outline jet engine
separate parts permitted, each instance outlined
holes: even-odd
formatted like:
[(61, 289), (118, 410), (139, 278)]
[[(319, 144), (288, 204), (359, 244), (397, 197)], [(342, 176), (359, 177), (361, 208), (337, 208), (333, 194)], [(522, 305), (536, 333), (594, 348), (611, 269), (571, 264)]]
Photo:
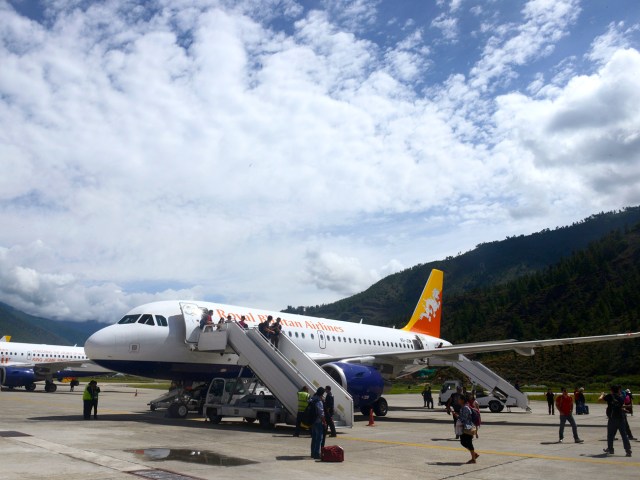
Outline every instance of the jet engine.
[(17, 367), (7, 366), (0, 368), (0, 385), (10, 388), (19, 387), (25, 387), (26, 390), (31, 391), (35, 389), (35, 382), (37, 379), (32, 367)]
[(354, 402), (354, 406), (360, 410), (363, 415), (369, 415), (372, 407), (376, 416), (385, 416), (388, 411), (388, 405), (386, 401), (382, 396), (385, 385), (384, 379), (378, 370), (373, 366), (340, 362), (326, 364), (321, 367), (352, 396)]

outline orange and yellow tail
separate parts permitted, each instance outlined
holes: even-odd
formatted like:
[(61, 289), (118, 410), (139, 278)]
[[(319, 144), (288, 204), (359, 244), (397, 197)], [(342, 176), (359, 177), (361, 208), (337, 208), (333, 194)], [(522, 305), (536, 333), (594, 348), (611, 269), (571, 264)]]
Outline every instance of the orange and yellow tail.
[(433, 268), (409, 323), (401, 330), (425, 334), (438, 338), (440, 338), (442, 303), (443, 272)]

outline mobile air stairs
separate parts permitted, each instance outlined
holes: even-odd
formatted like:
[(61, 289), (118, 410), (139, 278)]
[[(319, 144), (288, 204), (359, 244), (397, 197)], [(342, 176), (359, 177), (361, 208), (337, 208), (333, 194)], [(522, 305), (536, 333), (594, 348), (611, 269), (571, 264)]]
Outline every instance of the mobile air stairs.
[(304, 384), (308, 387), (310, 394), (314, 393), (318, 387), (330, 385), (335, 403), (334, 421), (337, 426), (350, 428), (353, 424), (353, 401), (350, 395), (315, 362), (284, 334), (280, 335), (278, 350), (274, 348), (268, 340), (255, 328), (244, 329), (234, 322), (225, 323), (222, 330), (199, 332), (198, 341), (191, 347), (200, 352), (223, 352), (230, 347), (239, 356), (238, 365), (249, 367), (261, 381), (295, 419), (297, 412), (297, 393)]
[(515, 399), (517, 406), (529, 412), (532, 411), (528, 405), (528, 397), (496, 373), (478, 361), (472, 361), (463, 355), (459, 355), (458, 360), (451, 360), (439, 358), (429, 358), (429, 366), (446, 366), (455, 368), (466, 375), (475, 384), (480, 385), (491, 392), (496, 392), (506, 398)]

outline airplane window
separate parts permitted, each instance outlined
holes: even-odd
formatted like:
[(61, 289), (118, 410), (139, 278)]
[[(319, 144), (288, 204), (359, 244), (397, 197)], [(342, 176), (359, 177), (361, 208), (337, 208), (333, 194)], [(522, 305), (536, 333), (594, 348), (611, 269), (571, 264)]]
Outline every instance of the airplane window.
[(167, 320), (164, 316), (158, 315), (155, 316), (157, 322), (159, 326), (164, 326), (164, 327), (168, 326), (168, 324)]
[(298, 338), (299, 337), (299, 333), (297, 332), (295, 332), (295, 337)]
[(341, 342), (341, 337), (338, 336), (338, 342)]
[(303, 331), (301, 334), (302, 339), (303, 338), (305, 338), (305, 334)]
[(141, 316), (139, 315), (126, 315), (117, 323), (120, 324), (125, 324), (136, 323), (137, 319)]
[(292, 337), (292, 333), (290, 330), (288, 333), (289, 337)]
[(149, 325), (155, 325), (152, 315), (148, 314), (144, 314), (138, 321), (138, 323)]
[(311, 339), (314, 339), (315, 338), (313, 333), (310, 334)]
[(352, 339), (349, 337), (348, 339), (349, 343), (352, 343)]
[(332, 337), (333, 341), (336, 341), (336, 337), (334, 336)]

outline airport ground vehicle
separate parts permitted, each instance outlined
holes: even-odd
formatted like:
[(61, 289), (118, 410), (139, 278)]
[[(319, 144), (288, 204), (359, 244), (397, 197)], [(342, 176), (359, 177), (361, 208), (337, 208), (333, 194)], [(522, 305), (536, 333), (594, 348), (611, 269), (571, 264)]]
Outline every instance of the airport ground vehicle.
[[(474, 387), (473, 391), (480, 408), (487, 408), (493, 413), (497, 413), (503, 411), (505, 407), (516, 407), (517, 403), (516, 399), (507, 396), (498, 391), (487, 392), (475, 386)], [(457, 387), (463, 387), (462, 383), (458, 380), (448, 380), (443, 383), (439, 397), (439, 405), (445, 405), (452, 394), (456, 392)]]
[(194, 412), (201, 413), (205, 400), (204, 392), (208, 385), (205, 382), (192, 388), (187, 388), (177, 387), (172, 389), (163, 395), (153, 400), (148, 404), (151, 411), (163, 408), (168, 409), (169, 416), (177, 418), (185, 418), (189, 412)]
[(216, 378), (210, 383), (203, 409), (204, 416), (213, 424), (218, 424), (225, 417), (241, 418), (250, 423), (258, 422), (263, 429), (271, 428), (278, 423), (294, 424), (295, 420), (278, 400), (260, 385), (256, 378), (243, 378), (239, 377), (235, 379)]

